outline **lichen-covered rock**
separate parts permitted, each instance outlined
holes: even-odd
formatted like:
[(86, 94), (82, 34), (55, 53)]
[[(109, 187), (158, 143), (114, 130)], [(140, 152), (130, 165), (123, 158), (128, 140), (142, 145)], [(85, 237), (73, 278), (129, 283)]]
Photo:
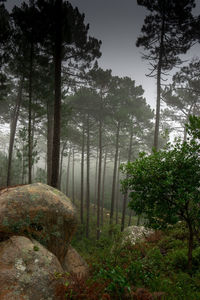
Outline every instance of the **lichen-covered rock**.
[(88, 275), (89, 269), (87, 264), (84, 260), (72, 246), (70, 245), (68, 249), (68, 251), (65, 257), (64, 263), (63, 266), (64, 270), (70, 273), (70, 274), (74, 274), (78, 277), (87, 277)]
[(36, 240), (31, 240), (23, 236), (12, 236), (12, 237), (0, 243), (0, 300), (54, 300), (58, 299), (56, 294), (57, 282), (54, 274), (63, 273), (63, 270), (57, 258), (40, 244)]
[(155, 231), (149, 228), (145, 228), (144, 226), (130, 226), (126, 228), (124, 232), (124, 241), (128, 241), (127, 240), (133, 244), (134, 245), (137, 241), (142, 240), (143, 240), (150, 235)]
[(33, 238), (46, 247), (51, 252), (55, 254), (62, 264), (66, 255), (69, 243), (76, 227), (77, 222), (75, 209), (70, 200), (61, 192), (56, 189), (44, 184), (38, 183), (16, 187), (1, 191), (0, 198), (0, 241), (1, 241), (12, 235), (22, 235)]

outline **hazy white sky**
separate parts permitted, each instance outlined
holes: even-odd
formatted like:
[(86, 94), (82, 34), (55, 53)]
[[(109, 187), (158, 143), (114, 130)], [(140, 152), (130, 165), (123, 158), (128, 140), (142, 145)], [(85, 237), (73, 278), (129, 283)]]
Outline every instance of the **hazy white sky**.
[[(85, 21), (90, 24), (90, 35), (102, 40), (102, 46), (101, 48), (102, 56), (99, 60), (99, 65), (104, 69), (112, 69), (113, 75), (124, 76), (128, 76), (135, 80), (137, 85), (142, 85), (145, 91), (145, 95), (147, 102), (155, 109), (156, 97), (156, 83), (155, 79), (144, 76), (148, 73), (148, 62), (141, 60), (141, 53), (142, 49), (136, 47), (135, 44), (140, 32), (147, 11), (142, 7), (138, 6), (136, 0), (71, 0), (70, 2), (73, 6), (77, 6), (80, 12), (85, 14)], [(197, 56), (200, 49), (199, 46), (187, 53), (187, 59), (191, 59), (193, 56)], [(7, 0), (7, 5), (9, 9), (14, 5), (20, 6), (21, 0)], [(196, 0), (197, 5), (196, 14), (200, 9), (200, 0)]]

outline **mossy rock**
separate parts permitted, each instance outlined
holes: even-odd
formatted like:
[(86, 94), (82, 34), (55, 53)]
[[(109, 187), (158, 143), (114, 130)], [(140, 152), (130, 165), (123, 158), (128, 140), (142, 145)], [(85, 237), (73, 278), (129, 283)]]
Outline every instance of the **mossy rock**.
[(23, 235), (36, 240), (44, 246), (50, 251), (55, 254), (62, 264), (67, 253), (68, 247), (77, 224), (76, 212), (75, 208), (69, 199), (61, 192), (54, 188), (44, 184), (38, 183), (33, 184), (10, 188), (1, 192), (0, 197), (0, 242), (13, 235)]

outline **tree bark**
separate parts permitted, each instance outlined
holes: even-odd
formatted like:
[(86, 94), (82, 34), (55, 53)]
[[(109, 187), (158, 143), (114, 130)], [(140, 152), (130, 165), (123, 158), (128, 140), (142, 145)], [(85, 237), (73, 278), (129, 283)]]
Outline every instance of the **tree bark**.
[(190, 222), (188, 220), (187, 224), (188, 224), (189, 233), (188, 248), (188, 270), (191, 271), (192, 269), (192, 260), (193, 256), (192, 254), (193, 250), (194, 238), (194, 234), (192, 226)]
[(12, 158), (14, 142), (16, 130), (19, 113), (20, 108), (22, 99), (22, 94), (24, 78), (22, 77), (20, 80), (19, 84), (18, 93), (15, 106), (13, 115), (11, 119), (10, 130), (9, 148), (8, 155), (8, 160), (7, 179), (7, 186), (10, 186), (11, 180), (11, 170)]
[(105, 179), (106, 171), (107, 155), (107, 151), (106, 149), (104, 160), (103, 174), (102, 183), (102, 195), (101, 199), (102, 197), (101, 210), (101, 226), (103, 226), (103, 218), (104, 214), (103, 213), (104, 209), (104, 205), (105, 189)]
[(33, 42), (31, 42), (30, 49), (30, 63), (29, 82), (29, 98), (28, 117), (28, 183), (31, 184), (32, 182), (32, 146), (33, 148), (32, 139), (32, 88), (33, 70), (33, 52), (34, 54)]
[(81, 194), (80, 201), (81, 199), (80, 207), (81, 205), (80, 209), (80, 213), (81, 223), (82, 225), (84, 221), (83, 218), (83, 210), (84, 204), (83, 206), (84, 196), (84, 158), (85, 142), (85, 129), (83, 125), (82, 132), (82, 146), (81, 163)]
[(60, 138), (61, 116), (61, 71), (62, 53), (61, 55), (62, 49), (62, 0), (56, 0), (55, 5), (55, 42), (54, 63), (55, 67), (54, 80), (55, 80), (54, 87), (55, 96), (54, 101), (54, 125), (53, 138), (52, 161), (52, 167), (51, 186), (58, 188), (59, 172), (59, 167), (60, 145)]
[(75, 153), (73, 152), (75, 152), (73, 148), (72, 153), (72, 202), (74, 203), (75, 202), (74, 187), (74, 180), (75, 180), (74, 176), (75, 162)]
[(97, 240), (99, 240), (100, 236), (100, 213), (101, 195), (101, 185), (102, 167), (102, 121), (100, 116), (99, 127), (99, 160), (98, 177), (98, 183), (97, 200)]
[[(132, 210), (130, 210), (129, 215), (128, 227), (129, 226), (131, 226), (131, 222), (132, 214)], [(138, 224), (137, 227), (139, 224), (138, 222)]]
[(68, 154), (68, 162), (67, 166), (66, 179), (66, 196), (70, 197), (69, 196), (69, 180), (70, 170), (70, 166), (71, 152), (71, 147)]
[(97, 189), (98, 173), (98, 158), (99, 154), (98, 152), (99, 150), (97, 149), (96, 163), (95, 166), (95, 178), (94, 191), (94, 195), (93, 199), (94, 197), (94, 201), (93, 205), (94, 203), (93, 210), (94, 208), (94, 213), (95, 215), (97, 200)]
[(89, 114), (87, 117), (87, 165), (86, 188), (86, 222), (86, 236), (88, 239), (89, 235), (89, 231), (90, 215), (90, 136), (89, 119)]
[(115, 204), (115, 195), (116, 179), (117, 162), (118, 157), (119, 145), (119, 136), (120, 126), (120, 122), (117, 123), (116, 141), (116, 149), (114, 163), (113, 177), (112, 188), (111, 202), (110, 219), (110, 225), (114, 224), (113, 223), (114, 206)]
[(53, 139), (53, 105), (51, 102), (47, 102), (47, 184), (50, 185), (51, 185), (52, 167), (52, 157)]
[(58, 186), (61, 191), (61, 185), (62, 177), (62, 173), (63, 161), (64, 151), (66, 147), (66, 142), (64, 142), (62, 148), (60, 156), (60, 166), (59, 181), (59, 185)]
[(159, 146), (158, 140), (159, 138), (159, 134), (160, 116), (160, 109), (161, 91), (161, 73), (162, 69), (163, 51), (163, 46), (165, 27), (165, 9), (163, 9), (162, 24), (160, 42), (159, 57), (158, 61), (157, 70), (157, 92), (156, 111), (156, 118), (154, 136), (154, 143), (153, 145), (156, 151), (158, 150)]
[[(126, 211), (127, 205), (128, 193), (128, 189), (124, 195), (123, 202), (122, 216), (121, 229), (122, 232), (124, 230), (125, 222)], [(130, 162), (132, 153), (133, 136), (133, 128), (131, 128), (131, 132), (129, 145), (128, 158), (127, 163)]]
[(120, 179), (120, 168), (119, 170), (120, 164), (120, 153), (119, 155), (118, 164), (117, 173), (117, 177), (116, 192), (116, 224), (118, 224), (118, 220), (119, 206), (120, 188), (120, 184), (119, 179), (120, 181), (119, 177)]

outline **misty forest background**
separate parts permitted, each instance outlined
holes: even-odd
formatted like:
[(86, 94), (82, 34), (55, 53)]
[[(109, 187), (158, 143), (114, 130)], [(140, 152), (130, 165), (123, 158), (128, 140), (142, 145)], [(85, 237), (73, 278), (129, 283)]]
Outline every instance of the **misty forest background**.
[[(185, 141), (187, 137), (185, 126), (190, 114), (199, 116), (200, 94), (200, 61), (197, 56), (191, 61), (185, 61), (182, 56), (192, 47), (199, 42), (199, 17), (191, 14), (196, 1), (155, 1), (154, 5), (147, 1), (137, 0), (138, 4), (146, 7), (149, 13), (146, 17), (140, 35), (135, 44), (142, 49), (143, 57), (149, 65), (149, 76), (155, 77), (157, 87), (156, 112), (147, 104), (142, 86), (137, 86), (133, 78), (113, 76), (111, 70), (104, 70), (98, 66), (98, 59), (101, 55), (101, 41), (88, 35), (89, 25), (85, 24), (84, 15), (68, 2), (60, 0), (31, 0), (13, 8), (11, 12), (6, 11), (5, 1), (0, 0), (0, 156), (0, 187), (37, 182), (43, 182), (58, 188), (71, 198), (78, 208), (81, 224), (85, 224), (85, 236), (90, 237), (90, 219), (95, 217), (97, 240), (106, 217), (110, 225), (120, 224), (121, 230), (131, 222), (131, 212), (128, 207), (128, 193), (122, 194), (120, 190), (120, 181), (123, 177), (119, 170), (120, 164), (135, 160), (140, 152), (151, 153), (153, 145), (155, 150), (162, 149), (171, 137), (179, 136)], [(174, 74), (169, 82), (170, 71)]]

